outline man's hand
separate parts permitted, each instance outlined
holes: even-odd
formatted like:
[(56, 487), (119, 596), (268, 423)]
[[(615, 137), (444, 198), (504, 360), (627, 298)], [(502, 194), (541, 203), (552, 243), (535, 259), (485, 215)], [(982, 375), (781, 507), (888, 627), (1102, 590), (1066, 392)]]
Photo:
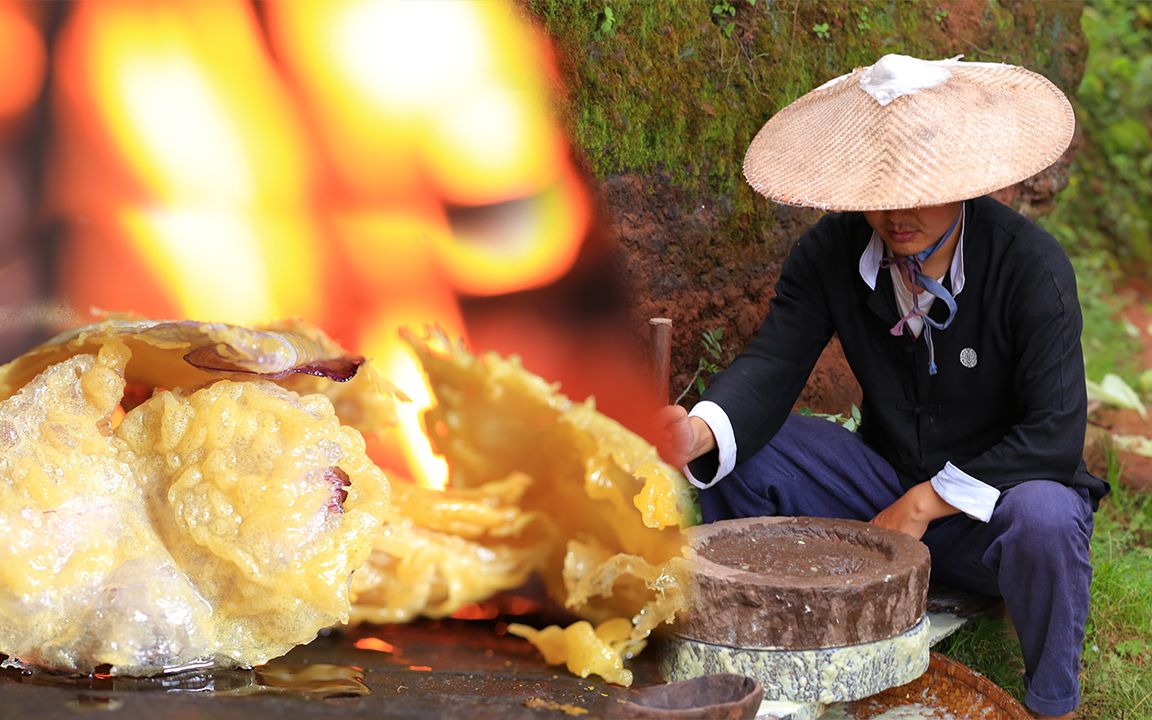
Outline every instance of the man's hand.
[(930, 482), (923, 482), (908, 490), (905, 494), (873, 518), (870, 523), (886, 528), (906, 533), (917, 539), (921, 538), (932, 520), (958, 513), (958, 509), (945, 502), (936, 492)]
[(715, 437), (705, 422), (697, 417), (689, 417), (687, 411), (679, 405), (670, 405), (661, 409), (656, 415), (658, 450), (663, 459), (674, 467), (679, 468), (716, 447)]

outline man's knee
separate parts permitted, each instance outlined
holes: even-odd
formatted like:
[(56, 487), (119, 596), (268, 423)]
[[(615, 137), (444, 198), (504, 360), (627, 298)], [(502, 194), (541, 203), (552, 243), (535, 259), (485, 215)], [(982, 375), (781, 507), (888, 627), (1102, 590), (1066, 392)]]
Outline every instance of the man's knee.
[(1060, 547), (1085, 546), (1091, 535), (1091, 510), (1087, 500), (1075, 489), (1053, 481), (1038, 480), (1026, 482), (1006, 490), (1002, 495), (993, 516), (993, 521), (1002, 524), (1007, 534), (1020, 538), (1026, 548), (1034, 550), (1037, 555), (1042, 555)]

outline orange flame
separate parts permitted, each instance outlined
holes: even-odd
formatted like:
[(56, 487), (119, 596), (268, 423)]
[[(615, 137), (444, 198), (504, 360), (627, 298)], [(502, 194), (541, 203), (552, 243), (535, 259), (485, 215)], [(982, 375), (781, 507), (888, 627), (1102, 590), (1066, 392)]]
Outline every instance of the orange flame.
[(465, 336), (458, 296), (503, 294), (549, 284), (572, 268), (589, 224), (590, 204), (549, 107), (552, 71), (545, 43), (503, 3), (315, 0), (252, 5), (241, 0), (202, 3), (162, 0), (154, 2), (76, 3), (56, 46), (56, 203), (72, 219), (58, 275), (73, 307), (246, 323), (296, 315), (317, 323), (345, 345), (370, 357), (414, 401), (392, 441), (404, 459), (379, 458), (383, 464), (402, 467), (427, 486), (443, 487), (448, 470), (429, 445), (419, 421), (431, 398), (416, 360), (398, 336), (398, 328), (439, 325), (452, 336)]
[(372, 637), (365, 637), (356, 640), (353, 646), (359, 649), (379, 652), (391, 654), (395, 652), (395, 646), (380, 638)]
[(4, 68), (4, 79), (0, 86), (0, 121), (20, 115), (31, 106), (39, 94), (44, 78), (46, 63), (46, 50), (31, 16), (36, 9), (28, 4), (14, 2), (10, 0), (0, 0), (0, 68)]

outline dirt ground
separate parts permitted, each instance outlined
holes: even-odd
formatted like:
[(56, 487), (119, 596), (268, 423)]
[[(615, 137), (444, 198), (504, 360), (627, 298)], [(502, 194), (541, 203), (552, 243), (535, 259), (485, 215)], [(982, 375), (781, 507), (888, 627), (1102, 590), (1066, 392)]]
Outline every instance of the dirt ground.
[[(701, 357), (705, 355), (701, 342), (703, 332), (722, 328), (724, 357), (718, 364), (723, 367), (746, 345), (758, 328), (766, 312), (783, 259), (797, 237), (821, 216), (819, 211), (781, 206), (775, 207), (775, 223), (764, 237), (722, 237), (715, 218), (724, 214), (724, 208), (687, 196), (659, 178), (622, 175), (608, 179), (602, 186), (600, 200), (606, 216), (612, 218), (612, 233), (617, 237), (633, 301), (633, 324), (641, 328), (648, 318), (663, 317), (673, 320), (673, 333), (670, 392), (673, 399), (688, 386)], [(861, 395), (835, 338), (814, 370), (807, 387), (796, 404), (818, 412), (847, 413)], [(689, 403), (696, 397), (691, 391), (684, 402)]]

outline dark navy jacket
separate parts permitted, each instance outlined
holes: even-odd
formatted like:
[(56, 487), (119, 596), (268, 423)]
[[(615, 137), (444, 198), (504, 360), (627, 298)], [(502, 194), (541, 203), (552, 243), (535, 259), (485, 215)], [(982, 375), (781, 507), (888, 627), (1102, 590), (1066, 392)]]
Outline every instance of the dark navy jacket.
[[(783, 424), (819, 355), (835, 331), (863, 392), (859, 435), (893, 465), (906, 488), (932, 478), (948, 461), (979, 480), (1002, 490), (1031, 479), (1045, 479), (1088, 489), (1095, 505), (1108, 490), (1108, 484), (1088, 473), (1082, 459), (1087, 415), (1083, 358), (1080, 342), (1082, 319), (1072, 267), (1060, 245), (1046, 232), (1015, 211), (987, 197), (967, 202), (963, 245), (965, 284), (957, 299), (957, 313), (949, 329), (933, 331), (938, 374), (930, 376), (927, 345), (923, 337), (892, 336), (889, 331), (899, 318), (890, 274), (882, 270), (872, 291), (859, 274), (859, 260), (873, 232), (861, 213), (827, 214), (796, 243), (783, 267), (767, 318), (745, 352), (715, 378), (702, 398), (720, 404), (733, 423), (739, 464), (759, 451)], [(947, 308), (935, 301), (931, 316), (943, 321)]]

